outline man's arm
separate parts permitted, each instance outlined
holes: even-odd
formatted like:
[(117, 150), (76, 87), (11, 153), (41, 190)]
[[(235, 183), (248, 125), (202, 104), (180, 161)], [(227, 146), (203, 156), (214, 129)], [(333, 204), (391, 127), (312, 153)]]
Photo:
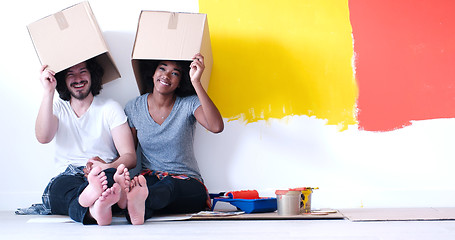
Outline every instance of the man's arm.
[(35, 124), (35, 133), (37, 140), (41, 143), (49, 143), (54, 137), (57, 131), (58, 127), (58, 121), (57, 117), (53, 113), (53, 99), (57, 82), (54, 76), (55, 74), (53, 71), (46, 69), (48, 67), (45, 65), (41, 67), (41, 73), (40, 80), (42, 84), (44, 89), (43, 96), (37, 118)]
[(114, 143), (117, 150), (120, 156), (114, 161), (110, 163), (104, 163), (104, 161), (96, 160), (98, 159), (93, 158), (88, 161), (92, 168), (96, 166), (100, 166), (104, 170), (110, 168), (117, 168), (120, 164), (124, 164), (128, 169), (133, 169), (136, 165), (136, 152), (134, 146), (133, 137), (129, 126), (127, 122), (126, 122), (116, 127), (111, 131)]

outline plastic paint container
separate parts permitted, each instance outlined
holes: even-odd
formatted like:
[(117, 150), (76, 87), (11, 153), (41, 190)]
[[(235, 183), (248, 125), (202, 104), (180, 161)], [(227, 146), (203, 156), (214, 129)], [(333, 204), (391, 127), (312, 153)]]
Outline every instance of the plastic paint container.
[(277, 203), (278, 215), (285, 216), (298, 215), (300, 214), (301, 192), (302, 191), (284, 190), (276, 190), (275, 195), (276, 193)]

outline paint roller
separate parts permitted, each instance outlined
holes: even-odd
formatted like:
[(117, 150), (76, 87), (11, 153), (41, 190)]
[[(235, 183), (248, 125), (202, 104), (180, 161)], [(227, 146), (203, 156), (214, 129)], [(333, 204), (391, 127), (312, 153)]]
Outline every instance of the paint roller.
[(228, 196), (229, 198), (236, 199), (259, 199), (259, 194), (257, 190), (242, 190), (238, 191), (231, 191), (226, 193), (225, 196)]

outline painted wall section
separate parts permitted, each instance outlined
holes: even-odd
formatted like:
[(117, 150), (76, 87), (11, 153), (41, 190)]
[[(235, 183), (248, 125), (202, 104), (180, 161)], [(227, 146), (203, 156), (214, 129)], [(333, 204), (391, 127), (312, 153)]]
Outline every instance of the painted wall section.
[(355, 117), (357, 93), (357, 87), (354, 77), (352, 65), (353, 49), (348, 4), (347, 0), (334, 1), (330, 0), (313, 1), (309, 0), (289, 0), (275, 1), (253, 0), (249, 1), (237, 0), (199, 0), (200, 12), (208, 14), (208, 18), (214, 58), (211, 80), (208, 92), (221, 111), (222, 115), (230, 120), (242, 120), (248, 123), (275, 118), (281, 118), (291, 115), (306, 115), (327, 120), (327, 124), (338, 125), (340, 130), (346, 129), (348, 125), (358, 123)]
[(356, 72), (359, 90), (358, 103), (358, 113), (359, 129), (373, 131), (388, 131), (410, 125), (412, 120), (422, 120), (440, 118), (455, 118), (455, 14), (455, 1), (447, 0), (419, 0), (407, 1), (385, 0), (350, 0), (349, 5), (351, 22), (353, 30)]

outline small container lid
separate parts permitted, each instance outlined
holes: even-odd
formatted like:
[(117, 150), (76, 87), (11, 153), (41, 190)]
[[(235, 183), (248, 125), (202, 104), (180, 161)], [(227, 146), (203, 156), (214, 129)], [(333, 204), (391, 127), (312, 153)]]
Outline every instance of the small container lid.
[(276, 190), (275, 193), (277, 195), (283, 195), (288, 194), (286, 193), (290, 190)]
[(292, 194), (290, 195), (297, 194), (295, 195), (300, 194), (302, 193), (299, 191), (294, 190), (290, 189), (291, 190), (276, 190), (275, 194), (277, 195), (281, 195)]

